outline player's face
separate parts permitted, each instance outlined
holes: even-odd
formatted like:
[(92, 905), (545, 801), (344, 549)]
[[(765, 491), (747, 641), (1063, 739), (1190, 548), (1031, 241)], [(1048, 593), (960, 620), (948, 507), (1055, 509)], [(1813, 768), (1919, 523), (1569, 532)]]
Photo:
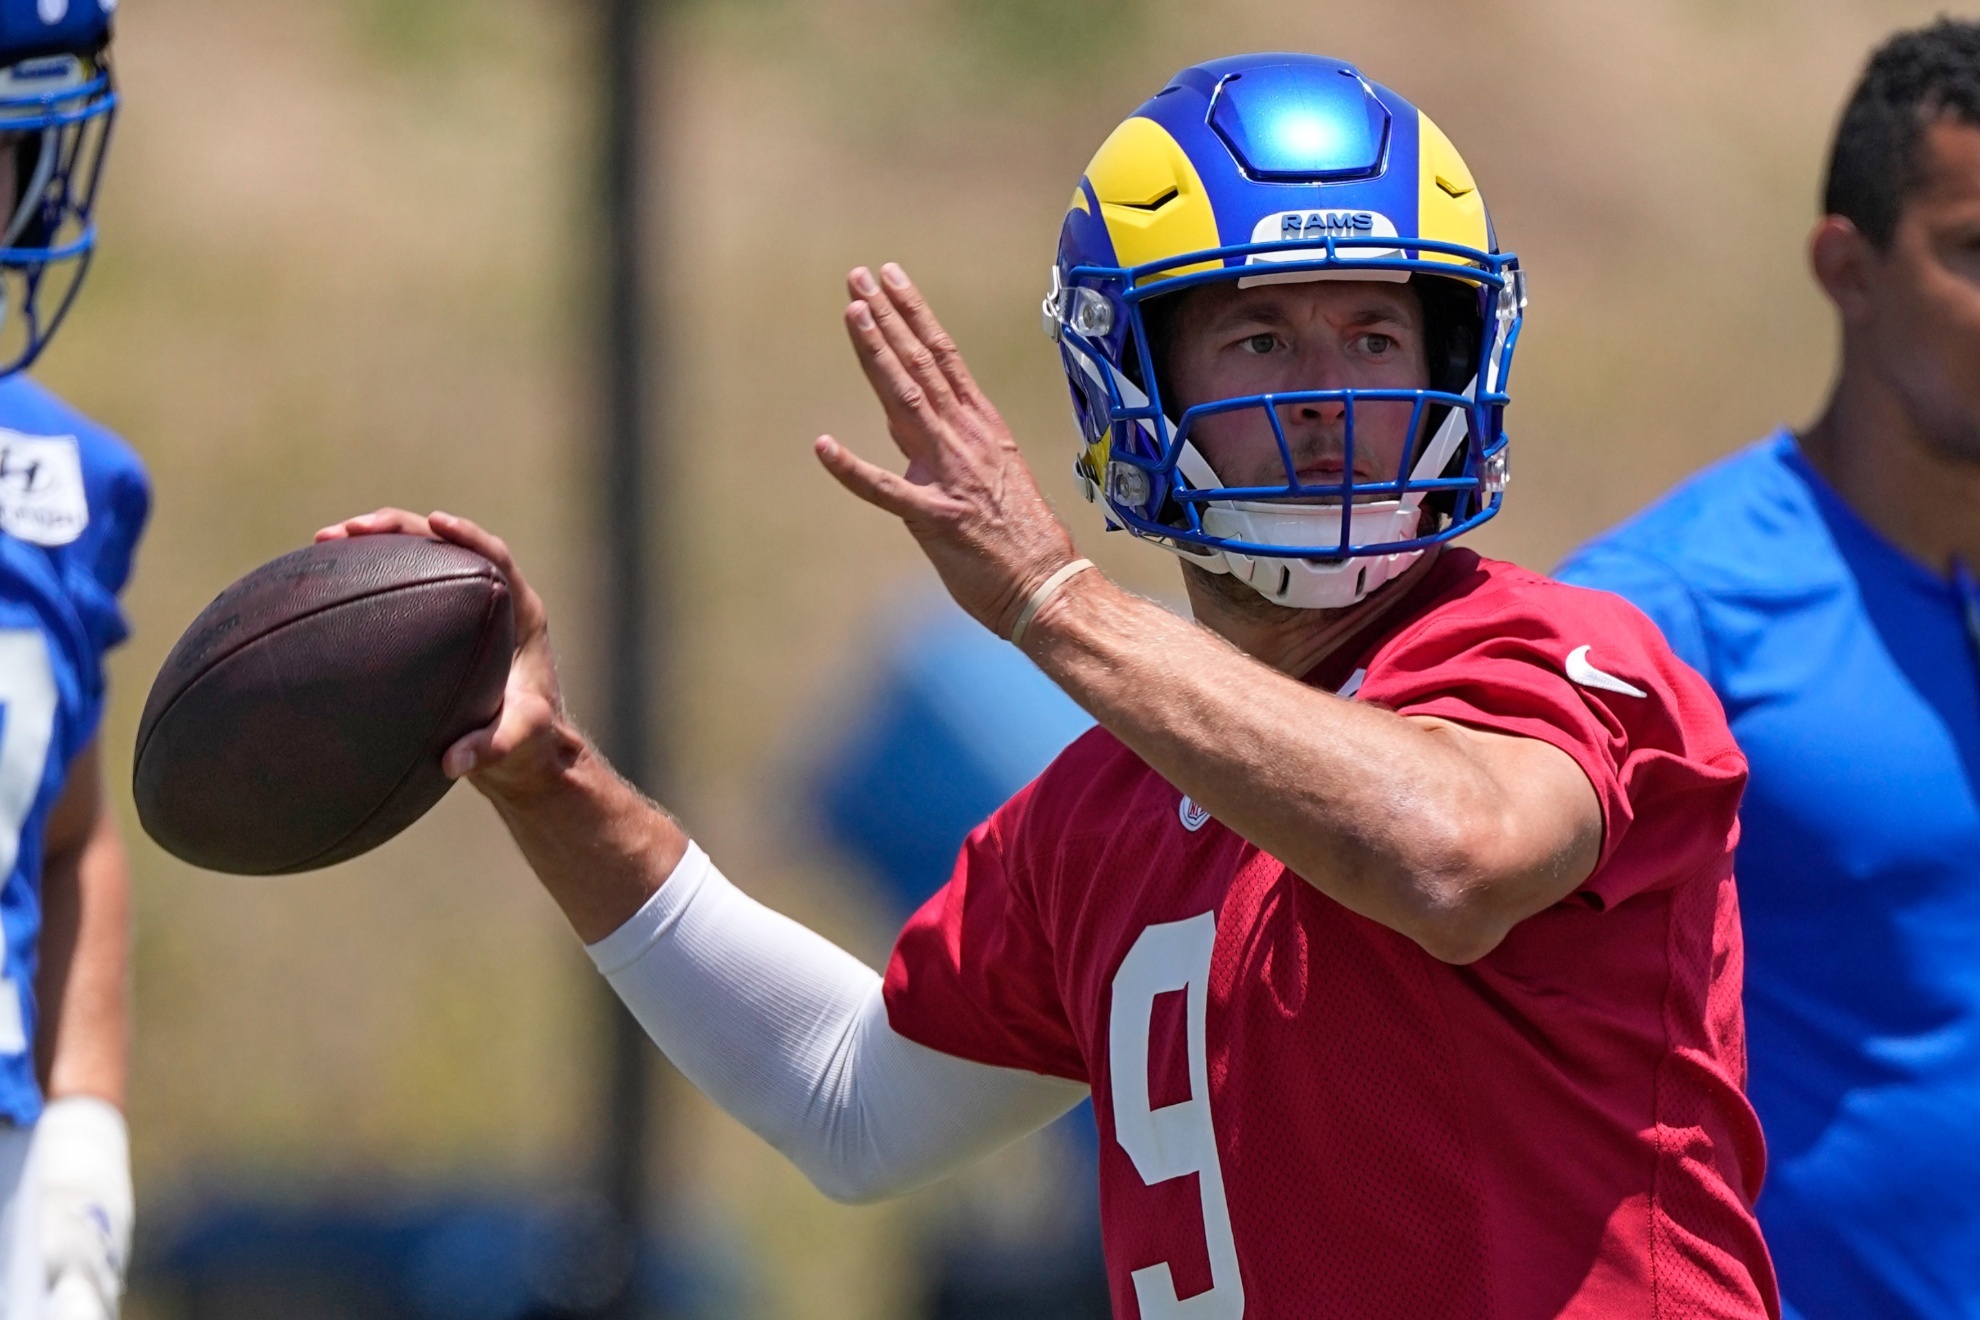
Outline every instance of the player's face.
[[(1173, 415), (1202, 402), (1261, 393), (1369, 388), (1421, 389), (1428, 385), (1421, 303), (1408, 284), (1366, 281), (1317, 281), (1239, 288), (1232, 284), (1203, 285), (1189, 293), (1178, 308), (1167, 360)], [(1259, 408), (1249, 408), (1204, 417), (1194, 427), (1192, 438), (1221, 481), (1230, 486), (1283, 485), (1287, 475), (1269, 417)], [(1342, 402), (1306, 402), (1277, 408), (1298, 479), (1305, 485), (1340, 483), (1346, 454), (1346, 405)], [(1394, 481), (1409, 443), (1412, 406), (1408, 401), (1357, 402), (1353, 477), (1357, 482)]]
[(1944, 119), (1929, 126), (1920, 145), (1921, 180), (1901, 209), (1890, 252), (1874, 262), (1866, 287), (1868, 315), (1860, 322), (1881, 368), (1930, 444), (1948, 458), (1980, 463), (1980, 128)]

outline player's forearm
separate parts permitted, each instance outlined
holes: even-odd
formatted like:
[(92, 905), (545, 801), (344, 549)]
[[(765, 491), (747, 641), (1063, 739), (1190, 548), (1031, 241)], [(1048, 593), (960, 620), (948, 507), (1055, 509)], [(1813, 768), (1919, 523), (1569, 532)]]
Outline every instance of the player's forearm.
[(104, 810), (80, 845), (56, 852), (45, 858), (42, 882), (44, 914), (38, 994), (45, 1027), (39, 1039), (43, 1088), (50, 1097), (94, 1096), (122, 1108), (126, 1101), (130, 1030), (131, 902), (127, 857), (114, 818)]
[(584, 942), (593, 943), (609, 935), (640, 909), (673, 871), (687, 849), (687, 835), (673, 819), (622, 779), (577, 729), (563, 723), (556, 732), (565, 749), (557, 769), (520, 791), (482, 785), (532, 869)]
[(1026, 651), (1116, 737), (1218, 819), (1348, 908), (1410, 936), (1439, 956), (1462, 962), (1489, 949), (1509, 922), (1500, 899), (1523, 889), (1520, 829), (1509, 820), (1491, 779), (1449, 737), (1385, 710), (1334, 697), (1269, 668), (1198, 626), (1089, 572), (1075, 582), (1034, 621)]

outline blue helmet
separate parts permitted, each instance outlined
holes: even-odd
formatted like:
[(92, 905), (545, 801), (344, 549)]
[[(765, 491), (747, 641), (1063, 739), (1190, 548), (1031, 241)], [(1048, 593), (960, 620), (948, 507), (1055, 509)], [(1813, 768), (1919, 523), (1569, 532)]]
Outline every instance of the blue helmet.
[(102, 164), (117, 101), (107, 56), (115, 0), (0, 0), (0, 142), (12, 146), (12, 169), (0, 176), (0, 376), (19, 370), (34, 362), (75, 298), (95, 245), (94, 209)]
[[(1075, 467), (1087, 499), (1103, 504), (1109, 525), (1155, 541), (1207, 570), (1235, 575), (1278, 604), (1316, 609), (1352, 604), (1401, 572), (1428, 547), (1474, 528), (1497, 512), (1508, 473), (1503, 417), (1507, 377), (1526, 297), (1516, 257), (1499, 251), (1477, 183), (1449, 139), (1419, 110), (1346, 63), (1306, 54), (1235, 56), (1186, 69), (1114, 131), (1091, 161), (1066, 213), (1044, 309), (1045, 330), (1058, 342), (1084, 444)], [(1251, 284), (1327, 279), (1412, 281), (1436, 334), (1428, 388), (1317, 390), (1206, 401), (1176, 415), (1163, 401), (1161, 369), (1151, 349), (1148, 318), (1164, 299), (1210, 280)], [(1220, 480), (1190, 438), (1202, 417), (1250, 407), (1269, 416), (1285, 467), (1284, 482), (1233, 488)], [(1342, 405), (1348, 453), (1342, 480), (1317, 486), (1299, 482), (1278, 410), (1318, 402)], [(1398, 471), (1377, 482), (1355, 479), (1353, 455), (1356, 403), (1410, 401), (1413, 439)]]

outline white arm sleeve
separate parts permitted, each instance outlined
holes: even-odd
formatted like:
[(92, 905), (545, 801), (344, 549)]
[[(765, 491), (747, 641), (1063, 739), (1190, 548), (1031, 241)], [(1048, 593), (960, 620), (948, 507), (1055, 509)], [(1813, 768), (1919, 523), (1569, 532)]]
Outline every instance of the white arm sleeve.
[(1057, 1118), (1085, 1097), (1088, 1088), (1068, 1080), (970, 1061), (929, 1049), (894, 1032), (886, 1016), (880, 976), (830, 941), (740, 893), (693, 843), (675, 871), (638, 913), (587, 952), (662, 1052), (707, 1096), (791, 1159), (822, 1192), (841, 1201), (874, 1201), (922, 1185)]

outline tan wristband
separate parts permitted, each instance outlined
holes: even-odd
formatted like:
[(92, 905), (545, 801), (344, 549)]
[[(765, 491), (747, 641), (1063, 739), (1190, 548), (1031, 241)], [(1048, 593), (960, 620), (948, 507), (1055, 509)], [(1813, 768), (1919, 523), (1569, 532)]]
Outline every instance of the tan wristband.
[(1012, 628), (1009, 639), (1013, 645), (1020, 645), (1028, 627), (1038, 613), (1073, 577), (1096, 566), (1088, 559), (1079, 557), (1053, 573), (1032, 592)]

